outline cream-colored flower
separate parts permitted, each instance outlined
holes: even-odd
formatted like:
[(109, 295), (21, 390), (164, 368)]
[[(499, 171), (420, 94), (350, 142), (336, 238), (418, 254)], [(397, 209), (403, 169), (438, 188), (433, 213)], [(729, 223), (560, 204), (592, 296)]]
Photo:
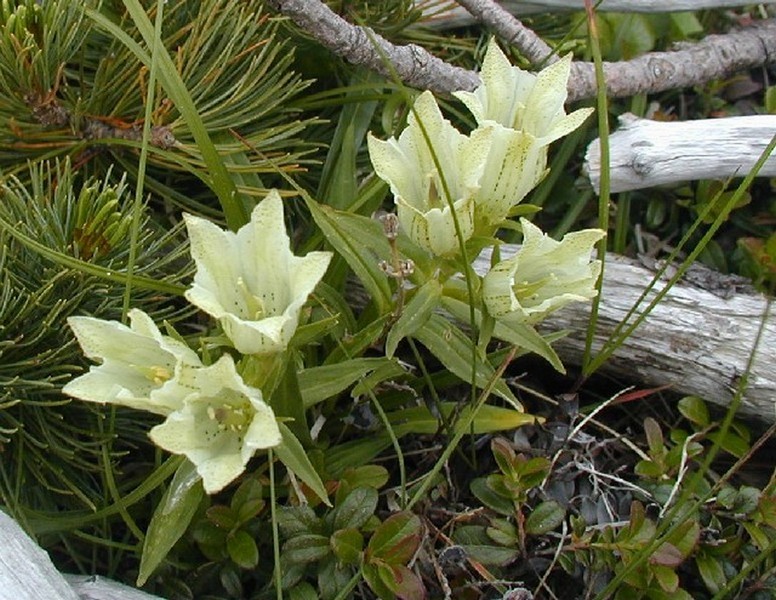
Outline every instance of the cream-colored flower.
[(488, 310), (496, 319), (515, 322), (536, 323), (552, 312), (572, 302), (591, 300), (596, 294), (595, 284), (601, 271), (601, 261), (589, 260), (594, 244), (604, 236), (604, 232), (595, 228), (569, 233), (559, 242), (549, 237), (527, 220), (521, 219), (524, 236), (522, 247), (514, 256), (495, 265), (485, 277), (483, 283), (483, 299)]
[(407, 126), (397, 139), (379, 140), (370, 134), (368, 138), (369, 153), (375, 171), (379, 177), (388, 183), (395, 198), (399, 220), (403, 229), (417, 244), (436, 255), (454, 254), (459, 247), (451, 208), (445, 197), (445, 189), (449, 192), (464, 241), (471, 237), (474, 229), (474, 195), (478, 189), (490, 142), (490, 132), (478, 129), (470, 137), (460, 133), (444, 118), (431, 92), (424, 92), (416, 100)]
[(546, 174), (547, 148), (541, 145), (534, 136), (526, 132), (507, 128), (494, 122), (488, 122), (483, 128), (491, 131), (491, 144), (487, 155), (486, 166), (480, 181), (480, 188), (475, 196), (476, 233), (484, 235), (492, 235), (492, 228), (500, 225), (507, 217), (510, 210), (524, 199)]
[(592, 108), (582, 108), (566, 116), (564, 105), (567, 98), (567, 87), (572, 58), (570, 54), (547, 67), (535, 75), (512, 65), (493, 39), (491, 39), (482, 65), (481, 76), (482, 84), (473, 92), (460, 91), (454, 93), (467, 107), (481, 126), (487, 121), (494, 121), (506, 127), (526, 132), (536, 137), (540, 145), (546, 145), (576, 129), (592, 112)]
[(284, 351), (296, 330), (301, 308), (325, 273), (332, 256), (331, 252), (311, 252), (304, 257), (293, 256), (285, 226), (282, 200), (275, 189), (253, 210), (250, 221), (236, 233), (223, 230), (207, 220), (189, 215), (184, 215), (190, 238), (191, 252), (197, 268), (192, 286), (184, 294), (189, 301), (218, 320), (236, 349), (245, 354), (271, 354)]
[(197, 371), (196, 388), (183, 400), (181, 408), (171, 413), (163, 423), (154, 427), (149, 434), (155, 444), (172, 453), (185, 455), (195, 466), (203, 481), (205, 491), (210, 494), (218, 492), (244, 472), (247, 463), (257, 450), (273, 447), (281, 443), (281, 434), (272, 410), (264, 401), (260, 390), (246, 385), (236, 370), (232, 358), (225, 354), (215, 364)]
[(102, 363), (63, 386), (63, 393), (82, 400), (101, 403), (109, 403), (166, 415), (179, 408), (182, 400), (190, 391), (195, 373), (202, 365), (197, 355), (181, 341), (162, 335), (150, 317), (141, 310), (133, 309), (129, 311), (130, 327), (115, 321), (107, 321), (90, 317), (69, 317), (68, 322), (86, 356)]

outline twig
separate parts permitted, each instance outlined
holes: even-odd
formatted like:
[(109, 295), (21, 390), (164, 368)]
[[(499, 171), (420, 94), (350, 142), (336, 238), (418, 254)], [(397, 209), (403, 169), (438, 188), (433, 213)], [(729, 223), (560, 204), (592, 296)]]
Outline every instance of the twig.
[(534, 65), (548, 64), (558, 59), (554, 55), (553, 49), (531, 30), (526, 27), (516, 18), (493, 0), (455, 0), (458, 4), (467, 10), (480, 22), (490, 28), (504, 40), (516, 46), (527, 59)]
[(385, 59), (389, 60), (398, 75), (405, 84), (421, 89), (427, 89), (438, 92), (447, 92), (464, 89), (473, 90), (479, 83), (479, 78), (474, 72), (448, 64), (417, 45), (395, 46), (370, 29), (351, 24), (332, 11), (319, 0), (268, 0), (268, 4), (289, 18), (297, 25), (334, 53), (354, 64), (365, 66), (387, 77), (391, 77), (391, 69), (386, 66)]

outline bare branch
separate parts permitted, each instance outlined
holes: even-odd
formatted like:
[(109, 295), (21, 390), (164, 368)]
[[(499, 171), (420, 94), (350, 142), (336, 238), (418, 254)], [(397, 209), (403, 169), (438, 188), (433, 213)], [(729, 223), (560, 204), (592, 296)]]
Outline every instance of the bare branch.
[[(751, 3), (741, 0), (605, 0), (596, 6), (596, 12), (656, 13), (665, 12), (692, 11), (730, 7), (740, 7)], [(581, 0), (537, 0), (531, 1), (501, 0), (497, 3), (506, 11), (513, 15), (525, 16), (540, 13), (581, 10)], [(435, 5), (426, 11), (429, 17), (423, 22), (436, 29), (446, 29), (470, 25), (475, 22), (472, 9), (463, 8), (464, 3), (449, 0), (449, 8), (443, 8)], [(760, 4), (775, 4), (776, 0), (768, 0)], [(480, 22), (487, 22), (480, 17)], [(462, 6), (453, 6), (457, 3)]]
[[(651, 93), (701, 84), (717, 78), (721, 78), (738, 71), (743, 71), (776, 61), (776, 20), (770, 19), (757, 22), (743, 29), (725, 34), (710, 35), (695, 44), (684, 44), (674, 51), (648, 53), (628, 61), (604, 63), (607, 93), (611, 97), (621, 97), (644, 93)], [(572, 66), (569, 88), (569, 101), (592, 97), (595, 93), (595, 77), (592, 63), (575, 62)]]
[[(768, 19), (737, 31), (722, 35), (711, 35), (696, 44), (686, 44), (676, 51), (650, 53), (629, 61), (604, 64), (608, 95), (612, 97), (630, 96), (639, 93), (650, 93), (694, 85), (776, 61), (776, 20)], [(477, 73), (448, 64), (416, 45), (396, 46), (367, 28), (352, 25), (334, 13), (319, 0), (268, 0), (269, 4), (287, 16), (331, 51), (355, 64), (363, 65), (390, 77), (390, 69), (386, 68), (383, 57), (392, 63), (401, 79), (408, 85), (441, 93), (448, 93), (458, 90), (472, 90), (480, 83)], [(595, 81), (592, 63), (577, 62), (572, 65), (572, 73), (569, 83), (569, 102), (595, 96)]]
[(384, 62), (389, 61), (402, 81), (406, 84), (421, 89), (427, 89), (437, 92), (448, 92), (464, 89), (473, 89), (479, 84), (479, 78), (474, 72), (448, 64), (416, 45), (397, 46), (389, 42), (370, 29), (351, 24), (332, 11), (319, 0), (268, 0), (268, 4), (290, 18), (297, 25), (334, 53), (354, 64), (365, 66), (389, 78), (393, 75)]
[(527, 28), (516, 18), (493, 0), (456, 0), (458, 4), (465, 8), (483, 24), (490, 28), (504, 40), (516, 46), (525, 57), (534, 65), (552, 62), (558, 58), (551, 58), (553, 54), (553, 49), (531, 30)]

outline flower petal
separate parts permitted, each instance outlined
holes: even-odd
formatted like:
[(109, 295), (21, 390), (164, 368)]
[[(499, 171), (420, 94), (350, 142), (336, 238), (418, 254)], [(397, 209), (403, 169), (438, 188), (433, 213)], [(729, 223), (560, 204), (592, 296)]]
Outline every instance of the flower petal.
[(257, 449), (269, 448), (281, 443), (281, 435), (272, 410), (263, 400), (260, 390), (247, 386), (237, 372), (231, 356), (225, 354), (214, 364), (199, 371), (197, 378), (198, 387), (186, 398), (181, 408), (168, 416), (165, 422), (153, 428), (149, 434), (154, 443), (171, 452), (184, 455), (194, 463), (208, 493), (216, 493), (240, 475)]
[(111, 403), (165, 415), (177, 409), (186, 393), (190, 374), (201, 366), (199, 359), (191, 349), (180, 341), (162, 335), (150, 317), (141, 310), (134, 309), (129, 312), (130, 328), (116, 321), (108, 321), (87, 317), (69, 317), (68, 322), (87, 357), (103, 363), (90, 368), (89, 372), (71, 381), (63, 387), (63, 393), (83, 400), (101, 403)]
[(286, 348), (297, 327), (299, 312), (310, 294), (324, 275), (332, 256), (330, 252), (313, 252), (305, 257), (295, 257), (290, 248), (290, 240), (285, 228), (283, 203), (277, 190), (271, 190), (252, 212), (251, 221), (235, 233), (222, 230), (214, 225), (196, 217), (187, 216), (192, 252), (197, 268), (193, 284), (185, 293), (186, 298), (193, 304), (219, 320), (227, 336), (237, 350), (245, 354), (265, 354), (281, 352)]

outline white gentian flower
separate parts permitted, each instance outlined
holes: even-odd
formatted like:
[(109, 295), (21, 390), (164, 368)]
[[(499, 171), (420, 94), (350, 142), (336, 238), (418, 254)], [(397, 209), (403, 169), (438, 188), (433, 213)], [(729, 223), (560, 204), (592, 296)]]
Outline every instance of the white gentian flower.
[(257, 450), (273, 447), (281, 443), (281, 435), (272, 410), (263, 400), (260, 390), (246, 385), (236, 370), (231, 356), (223, 355), (217, 362), (197, 372), (197, 388), (183, 400), (181, 408), (170, 414), (163, 423), (154, 427), (149, 434), (154, 443), (172, 453), (185, 455), (196, 467), (197, 471), (202, 478), (205, 491), (210, 494), (218, 492), (243, 473), (248, 462)]
[(534, 136), (541, 145), (546, 145), (576, 129), (592, 112), (593, 108), (582, 108), (566, 116), (564, 105), (567, 98), (567, 87), (572, 58), (570, 54), (562, 58), (535, 75), (512, 65), (493, 39), (491, 39), (482, 66), (480, 76), (483, 83), (473, 92), (460, 91), (454, 93), (467, 107), (481, 126), (487, 121), (494, 121), (505, 127), (523, 131)]
[(332, 257), (331, 252), (310, 252), (306, 257), (297, 257), (290, 251), (290, 241), (285, 228), (282, 200), (275, 189), (253, 210), (250, 221), (236, 233), (223, 230), (207, 220), (190, 215), (184, 215), (190, 239), (191, 253), (197, 268), (192, 286), (184, 294), (189, 301), (218, 320), (236, 349), (244, 354), (270, 354), (283, 352), (296, 330), (301, 309), (324, 274)]
[[(473, 196), (478, 188), (490, 142), (490, 132), (481, 129), (468, 136), (459, 132), (443, 116), (431, 92), (424, 92), (415, 100), (413, 112), (408, 119), (408, 125), (397, 139), (379, 140), (370, 134), (368, 138), (369, 153), (375, 171), (380, 178), (389, 183), (396, 202), (398, 218), (403, 229), (417, 244), (436, 255), (454, 254), (459, 247), (451, 208), (444, 195), (443, 177), (465, 242), (474, 232), (474, 207)], [(443, 178), (436, 165), (441, 166)]]
[(594, 244), (604, 236), (603, 230), (590, 229), (569, 233), (559, 242), (549, 237), (527, 220), (520, 219), (524, 235), (522, 247), (514, 256), (495, 265), (485, 277), (483, 283), (483, 299), (488, 310), (496, 319), (511, 322), (536, 323), (552, 312), (572, 302), (591, 300), (596, 294), (595, 284), (601, 271), (601, 263), (597, 260), (589, 261)]
[(486, 162), (486, 167), (480, 182), (480, 188), (475, 197), (476, 231), (483, 235), (492, 235), (492, 228), (499, 225), (506, 219), (511, 208), (521, 202), (546, 174), (547, 148), (538, 143), (534, 136), (525, 132), (504, 127), (494, 122), (489, 122), (484, 128), (491, 130), (491, 143)]
[(90, 317), (69, 317), (68, 323), (87, 357), (102, 363), (98, 366), (94, 366), (85, 374), (74, 379), (64, 386), (63, 393), (82, 400), (101, 403), (109, 403), (166, 415), (179, 408), (182, 398), (190, 392), (195, 373), (202, 365), (196, 353), (180, 341), (163, 335), (147, 314), (137, 309), (131, 309), (128, 314), (131, 323), (130, 328), (116, 321), (107, 321)]

